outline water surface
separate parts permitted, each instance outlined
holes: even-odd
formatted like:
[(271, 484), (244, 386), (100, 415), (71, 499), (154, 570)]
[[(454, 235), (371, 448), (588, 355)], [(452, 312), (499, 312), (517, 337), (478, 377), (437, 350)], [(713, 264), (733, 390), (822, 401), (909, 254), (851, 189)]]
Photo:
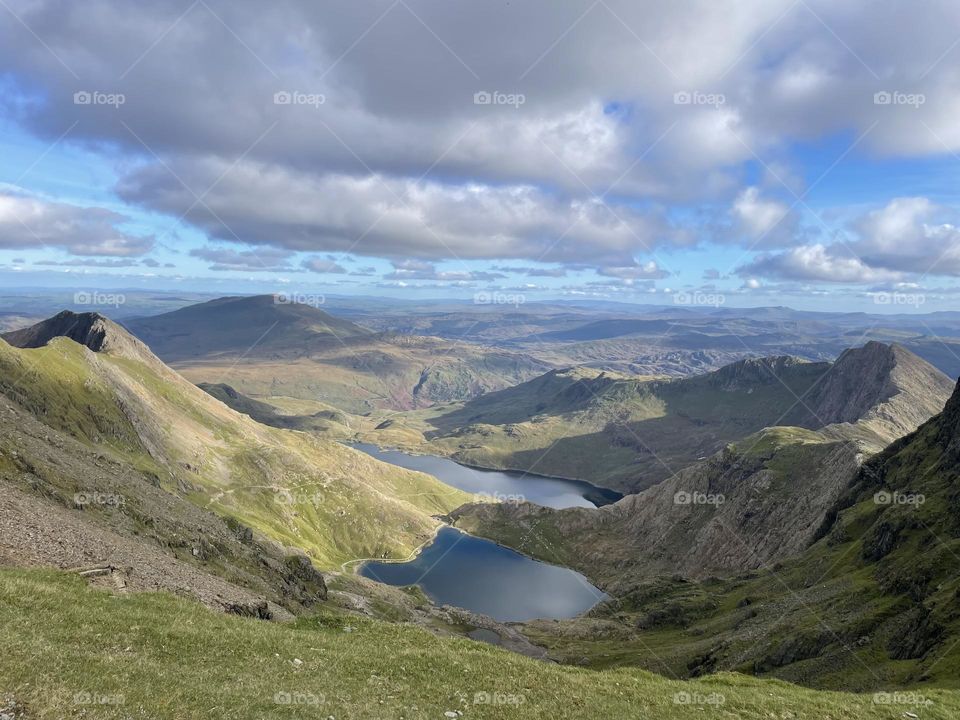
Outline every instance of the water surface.
[(556, 619), (573, 617), (587, 610), (607, 596), (579, 573), (569, 569), (534, 560), (490, 541), (472, 536), (453, 528), (446, 527), (441, 529), (436, 538), (414, 560), (404, 563), (369, 561), (359, 568), (360, 575), (394, 586), (419, 585), (435, 603), (454, 605), (507, 622), (543, 618)]
[(447, 484), (472, 493), (484, 493), (503, 500), (524, 500), (553, 508), (584, 507), (596, 507), (614, 502), (623, 496), (615, 491), (598, 487), (584, 481), (560, 479), (511, 471), (482, 470), (461, 465), (447, 458), (428, 455), (413, 455), (397, 450), (383, 450), (372, 444), (359, 443), (351, 446), (378, 459), (398, 466), (431, 474)]

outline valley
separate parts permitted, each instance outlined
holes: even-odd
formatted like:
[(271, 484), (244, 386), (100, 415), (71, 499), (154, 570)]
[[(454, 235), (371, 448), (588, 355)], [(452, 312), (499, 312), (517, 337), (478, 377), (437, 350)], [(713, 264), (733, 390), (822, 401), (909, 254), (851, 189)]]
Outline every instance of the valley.
[[(154, 339), (198, 385), (165, 364), (143, 341), (102, 315), (65, 312), (3, 336), (0, 346), (0, 475), (5, 491), (0, 564), (29, 570), (0, 570), (0, 583), (64, 583), (61, 575), (31, 575), (36, 565), (81, 573), (97, 592), (133, 599), (143, 591), (169, 591), (220, 612), (308, 628), (361, 623), (377, 633), (409, 625), (441, 642), (482, 642), (501, 652), (591, 668), (587, 672), (653, 672), (676, 678), (710, 678), (732, 691), (722, 672), (767, 676), (815, 688), (865, 692), (954, 686), (955, 576), (946, 560), (954, 550), (952, 460), (956, 396), (949, 378), (903, 346), (872, 342), (842, 351), (836, 360), (815, 362), (784, 356), (737, 360), (715, 371), (672, 378), (584, 368), (552, 369), (506, 387), (416, 403), (365, 405), (328, 388), (248, 385), (215, 357), (231, 358), (268, 321), (290, 324), (269, 347), (247, 352), (251, 372), (299, 374), (304, 363), (327, 366), (334, 326), (346, 335), (350, 328), (311, 307), (267, 306), (253, 298), (267, 316), (237, 334), (208, 333), (207, 325), (229, 326), (219, 313), (163, 341), (174, 325), (153, 322)], [(878, 506), (868, 487), (894, 498), (923, 494), (924, 504)], [(356, 326), (361, 344), (377, 334)], [(907, 559), (922, 551), (922, 565)]]

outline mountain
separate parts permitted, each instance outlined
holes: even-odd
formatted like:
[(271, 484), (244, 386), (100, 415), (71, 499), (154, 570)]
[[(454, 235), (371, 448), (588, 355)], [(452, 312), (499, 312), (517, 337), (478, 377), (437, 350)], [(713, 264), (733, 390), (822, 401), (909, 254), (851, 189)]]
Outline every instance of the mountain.
[(208, 358), (226, 354), (234, 358), (245, 353), (254, 357), (278, 355), (296, 356), (309, 353), (313, 348), (350, 343), (354, 339), (369, 338), (373, 333), (351, 322), (337, 318), (312, 305), (293, 302), (284, 294), (246, 297), (224, 297), (159, 315), (126, 321), (127, 327), (151, 347), (158, 356), (169, 362), (177, 362), (192, 358)]
[(644, 579), (660, 574), (676, 574), (697, 579), (758, 569), (800, 553), (807, 547), (852, 474), (857, 470), (864, 455), (861, 442), (831, 440), (823, 434), (795, 427), (768, 428), (724, 449), (712, 458), (680, 471), (658, 485), (598, 509), (574, 508), (555, 510), (527, 503), (508, 503), (464, 506), (451, 513), (456, 525), (471, 533), (488, 537), (532, 556), (587, 572), (613, 595)]
[[(8, 336), (0, 344), (0, 394), (12, 410), (0, 419), (7, 430), (2, 465), (4, 482), (23, 482), (35, 493), (68, 504), (73, 494), (104, 494), (126, 497), (144, 482), (228, 520), (243, 524), (276, 543), (301, 549), (321, 568), (338, 567), (343, 561), (369, 557), (404, 557), (430, 537), (439, 524), (433, 516), (447, 511), (470, 497), (427, 476), (375, 461), (367, 455), (314, 435), (268, 427), (236, 412), (182, 378), (153, 355), (144, 344), (115, 323), (95, 313), (75, 314), (68, 312)], [(88, 475), (71, 453), (59, 447), (62, 438), (70, 438), (115, 468), (109, 491), (93, 483), (104, 474)], [(27, 447), (18, 439), (24, 417), (32, 420), (34, 442)], [(47, 487), (49, 468), (54, 468), (55, 489)]]
[(766, 427), (793, 426), (819, 431), (832, 440), (858, 439), (866, 452), (877, 451), (941, 409), (953, 385), (942, 373), (900, 346), (873, 342), (846, 351), (835, 362), (810, 363), (791, 357), (747, 358), (705, 375), (666, 380), (632, 377), (582, 368), (552, 371), (532, 381), (453, 406), (433, 409), (399, 420), (382, 434), (368, 433), (367, 439), (384, 444), (416, 445), (416, 430), (422, 449), (446, 454), (465, 464), (582, 479), (631, 493), (650, 487)]
[(226, 381), (238, 391), (252, 397), (281, 397), (322, 402), (350, 413), (365, 414), (378, 409), (402, 410), (469, 398), (525, 381), (549, 369), (549, 365), (518, 352), (429, 337), (370, 331), (352, 322), (334, 316), (308, 304), (288, 302), (286, 296), (224, 297), (161, 315), (128, 321), (127, 326), (163, 359), (192, 382), (218, 384)]
[[(524, 630), (535, 642), (549, 646), (551, 658), (600, 665), (635, 664), (688, 676), (730, 670), (770, 676), (817, 687), (869, 690), (910, 687), (929, 699), (930, 687), (958, 687), (960, 680), (960, 401), (960, 383), (940, 413), (862, 464), (846, 481), (804, 550), (791, 560), (761, 563), (759, 569), (727, 579), (651, 576), (625, 581), (618, 589), (618, 598), (591, 613), (591, 617), (557, 623), (535, 623)], [(784, 516), (798, 508), (797, 496), (786, 495)], [(609, 568), (603, 568), (596, 578), (610, 580)], [(704, 513), (719, 513), (718, 505), (702, 507)], [(584, 560), (584, 573), (596, 574)], [(552, 535), (555, 542), (571, 535)]]

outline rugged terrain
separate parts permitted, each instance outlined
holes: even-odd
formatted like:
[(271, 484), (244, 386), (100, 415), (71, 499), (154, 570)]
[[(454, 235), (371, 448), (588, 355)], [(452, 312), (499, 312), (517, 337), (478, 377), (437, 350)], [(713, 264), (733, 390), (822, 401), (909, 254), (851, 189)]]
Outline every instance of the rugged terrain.
[[(695, 676), (720, 670), (738, 670), (823, 687), (869, 690), (912, 685), (924, 696), (928, 687), (956, 687), (960, 673), (960, 583), (956, 570), (960, 547), (960, 385), (942, 412), (862, 465), (844, 485), (806, 549), (790, 561), (760, 564), (759, 569), (728, 579), (707, 578), (697, 581), (662, 575), (635, 579), (632, 589), (621, 584), (618, 599), (594, 610), (589, 618), (553, 623), (534, 623), (525, 630), (535, 641), (549, 646), (552, 658), (601, 666), (638, 663), (661, 672)], [(584, 572), (603, 581), (605, 569), (592, 570), (585, 565)], [(703, 513), (718, 515), (717, 506), (704, 506)]]
[[(331, 568), (357, 557), (404, 557), (430, 537), (439, 523), (432, 515), (442, 514), (470, 497), (423, 474), (399, 469), (312, 434), (270, 428), (232, 410), (172, 372), (138, 340), (101, 315), (66, 313), (6, 337), (20, 348), (0, 341), (0, 395), (10, 408), (4, 422), (7, 440), (0, 463), (0, 477), (50, 497), (39, 479), (50, 474), (61, 487), (57, 500), (67, 505), (75, 493), (125, 497), (128, 493), (114, 483), (101, 487), (98, 476), (89, 474), (70, 455), (46, 443), (66, 437), (100, 454), (121, 478), (135, 477), (206, 510), (238, 522), (285, 546), (302, 548), (320, 568)], [(26, 426), (37, 427), (32, 447), (17, 439)], [(53, 470), (40, 465), (41, 456)]]
[(241, 393), (255, 397), (282, 396), (323, 403), (358, 415), (382, 408), (401, 410), (466, 399), (527, 380), (547, 370), (551, 366), (520, 352), (437, 338), (372, 331), (305, 303), (288, 302), (284, 296), (265, 296), (221, 298), (160, 315), (127, 321), (126, 325), (172, 367), (192, 382), (217, 384), (227, 382)]
[(651, 486), (767, 427), (794, 426), (821, 431), (829, 438), (858, 441), (865, 452), (877, 451), (942, 409), (953, 383), (938, 370), (900, 346), (871, 342), (860, 348), (845, 350), (835, 362), (812, 363), (789, 357), (745, 359), (705, 375), (668, 380), (638, 378), (580, 368), (551, 372), (526, 383), (452, 406), (435, 408), (386, 422), (366, 440), (445, 454), (467, 464), (581, 479), (631, 493)]

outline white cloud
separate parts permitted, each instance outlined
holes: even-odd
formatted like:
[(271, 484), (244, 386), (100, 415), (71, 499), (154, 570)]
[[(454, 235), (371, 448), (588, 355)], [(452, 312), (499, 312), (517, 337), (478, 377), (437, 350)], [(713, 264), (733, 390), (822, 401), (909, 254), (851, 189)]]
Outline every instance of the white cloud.
[(136, 235), (119, 228), (131, 219), (121, 214), (101, 207), (85, 207), (45, 199), (8, 190), (0, 190), (0, 249), (63, 249), (74, 255), (85, 256), (140, 256), (150, 251), (154, 243), (154, 236)]

